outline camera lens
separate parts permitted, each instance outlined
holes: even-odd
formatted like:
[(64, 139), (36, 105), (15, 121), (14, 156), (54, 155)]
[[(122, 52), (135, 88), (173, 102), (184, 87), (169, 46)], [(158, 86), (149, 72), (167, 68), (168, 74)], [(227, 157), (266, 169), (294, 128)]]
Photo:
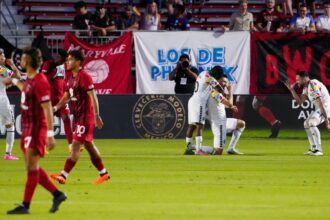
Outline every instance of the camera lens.
[(187, 61), (183, 61), (182, 64), (183, 69), (184, 68), (188, 68), (189, 66), (189, 62)]

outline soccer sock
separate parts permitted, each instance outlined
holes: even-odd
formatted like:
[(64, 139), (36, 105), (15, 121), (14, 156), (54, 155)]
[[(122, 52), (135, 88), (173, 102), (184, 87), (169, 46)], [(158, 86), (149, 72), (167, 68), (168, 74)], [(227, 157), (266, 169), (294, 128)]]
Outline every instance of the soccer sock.
[(201, 151), (210, 155), (212, 155), (214, 152), (214, 148), (212, 147), (206, 146), (202, 146), (201, 149)]
[(315, 149), (313, 148), (317, 146), (316, 145), (314, 141), (314, 139), (312, 135), (312, 133), (310, 129), (311, 128), (305, 128), (306, 133), (310, 144), (310, 149)]
[(200, 150), (202, 145), (202, 136), (197, 136), (195, 137), (196, 143), (196, 152)]
[(54, 193), (56, 189), (56, 187), (53, 182), (51, 182), (46, 172), (41, 168), (39, 168), (39, 184), (41, 185), (47, 190), (52, 193)]
[(271, 126), (277, 121), (275, 117), (270, 109), (264, 106), (261, 106), (258, 110), (259, 115), (263, 117)]
[(243, 128), (235, 129), (233, 132), (229, 146), (230, 149), (235, 149), (237, 143), (240, 137), (242, 132), (244, 131), (245, 127)]
[(67, 118), (63, 120), (64, 125), (64, 129), (67, 140), (67, 141), (69, 145), (72, 144), (73, 136), (71, 121), (69, 117), (67, 117)]
[(68, 158), (65, 163), (64, 168), (64, 169), (61, 173), (66, 179), (68, 175), (75, 165), (77, 163), (70, 158)]
[(15, 134), (15, 127), (13, 126), (9, 128), (7, 128), (6, 137), (6, 154), (11, 155), (12, 150), (14, 142)]
[(186, 137), (186, 142), (187, 144), (191, 144), (192, 142), (192, 138)]
[[(91, 161), (93, 164), (97, 169), (100, 173), (101, 175), (106, 173), (107, 172), (105, 168), (102, 160), (101, 157), (97, 157), (95, 158), (91, 158)], [(101, 172), (102, 171), (104, 172)]]
[(321, 137), (319, 129), (316, 127), (312, 126), (311, 128), (310, 126), (311, 133), (314, 139), (316, 147), (317, 150), (322, 151), (321, 144)]
[(39, 170), (31, 170), (33, 171), (28, 171), (27, 175), (27, 179), (25, 187), (24, 198), (23, 203), (24, 207), (26, 203), (28, 205), (30, 204), (35, 190), (37, 185), (38, 185), (39, 179)]

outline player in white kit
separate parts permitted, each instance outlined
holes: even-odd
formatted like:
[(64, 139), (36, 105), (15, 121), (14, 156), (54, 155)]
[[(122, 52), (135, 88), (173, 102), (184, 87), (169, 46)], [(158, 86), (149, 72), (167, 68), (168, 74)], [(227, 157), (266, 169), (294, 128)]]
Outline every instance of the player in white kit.
[[(15, 136), (14, 115), (11, 107), (9, 101), (8, 97), (6, 93), (6, 88), (4, 84), (0, 82), (0, 123), (6, 127), (6, 151), (4, 157), (5, 160), (17, 160), (19, 159), (15, 156), (11, 154), (14, 143)], [(19, 72), (13, 63), (11, 59), (6, 59), (3, 48), (0, 48), (0, 81), (2, 81), (7, 78), (10, 77), (14, 77), (19, 78), (20, 75)], [(8, 69), (5, 65), (8, 64), (12, 69), (13, 70)]]
[(187, 150), (192, 142), (192, 136), (195, 129), (196, 129), (196, 149), (195, 154), (204, 154), (201, 150), (202, 144), (202, 133), (205, 122), (206, 110), (207, 101), (210, 96), (218, 102), (220, 102), (230, 108), (237, 109), (235, 106), (226, 99), (220, 91), (223, 89), (219, 83), (218, 80), (225, 75), (221, 67), (219, 66), (215, 66), (209, 71), (205, 71), (200, 73), (196, 81), (195, 90), (192, 97), (189, 99), (188, 106), (188, 122), (189, 126), (186, 135)]
[[(330, 124), (329, 120), (330, 114), (330, 98), (329, 93), (327, 89), (323, 83), (315, 79), (310, 79), (308, 73), (304, 71), (298, 71), (296, 75), (296, 81), (293, 85), (287, 80), (285, 84), (298, 104), (301, 105), (305, 100), (309, 99), (309, 101), (313, 103), (315, 107), (315, 112), (311, 113), (304, 123), (304, 127), (307, 134), (310, 145), (309, 150), (304, 154), (310, 155), (319, 156), (323, 155), (321, 144), (321, 139), (320, 132), (317, 126), (324, 122), (327, 130), (330, 130)], [(298, 95), (294, 89), (295, 85), (303, 87), (303, 91), (301, 95)]]

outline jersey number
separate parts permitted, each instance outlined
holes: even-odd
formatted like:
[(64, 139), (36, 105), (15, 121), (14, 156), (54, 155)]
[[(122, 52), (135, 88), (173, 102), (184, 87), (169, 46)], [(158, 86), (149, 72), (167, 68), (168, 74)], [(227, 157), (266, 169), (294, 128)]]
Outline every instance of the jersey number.
[(82, 135), (83, 134), (84, 134), (86, 130), (85, 126), (81, 125), (77, 125), (77, 131), (76, 132), (80, 138)]
[(25, 149), (29, 148), (32, 138), (31, 136), (28, 136), (24, 138), (24, 147)]

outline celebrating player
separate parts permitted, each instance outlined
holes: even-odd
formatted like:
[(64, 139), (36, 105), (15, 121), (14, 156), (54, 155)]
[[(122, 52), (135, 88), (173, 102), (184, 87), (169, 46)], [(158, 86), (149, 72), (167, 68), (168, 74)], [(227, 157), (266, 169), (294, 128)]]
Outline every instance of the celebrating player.
[(84, 59), (83, 53), (77, 50), (69, 51), (69, 55), (67, 61), (67, 70), (72, 72), (67, 80), (66, 90), (63, 97), (54, 107), (55, 112), (63, 107), (69, 101), (71, 101), (74, 115), (74, 130), (72, 148), (70, 157), (66, 160), (64, 168), (60, 174), (52, 174), (51, 177), (58, 182), (64, 185), (70, 172), (74, 167), (80, 156), (80, 148), (82, 144), (88, 152), (92, 162), (99, 172), (100, 176), (95, 182), (95, 184), (100, 184), (109, 179), (110, 179), (110, 176), (105, 168), (99, 152), (93, 141), (93, 136), (94, 126), (100, 129), (103, 127), (103, 123), (99, 113), (99, 106), (93, 83), (91, 78), (82, 68), (82, 66)]
[[(14, 143), (15, 136), (14, 115), (8, 98), (6, 92), (6, 88), (1, 82), (0, 84), (0, 123), (6, 127), (6, 151), (4, 157), (5, 160), (18, 160), (19, 158), (11, 154)], [(6, 59), (4, 51), (1, 47), (0, 50), (0, 79), (1, 81), (9, 77), (13, 77), (18, 78), (20, 77), (19, 71), (13, 63), (11, 59)], [(5, 63), (6, 64), (10, 66), (12, 70), (9, 69), (5, 67)]]
[(196, 128), (196, 149), (195, 154), (205, 154), (200, 150), (202, 145), (202, 132), (205, 121), (206, 107), (207, 101), (210, 95), (218, 102), (220, 102), (232, 109), (238, 109), (234, 105), (229, 102), (221, 93), (215, 90), (216, 89), (222, 90), (223, 89), (217, 80), (224, 76), (223, 69), (219, 66), (214, 66), (209, 72), (207, 71), (200, 73), (196, 81), (195, 90), (193, 96), (189, 99), (188, 106), (188, 120), (189, 126), (186, 135), (187, 150), (192, 142), (192, 138), (193, 132)]
[(53, 126), (53, 116), (52, 107), (50, 103), (50, 86), (46, 78), (43, 74), (38, 74), (38, 70), (42, 62), (42, 58), (40, 50), (35, 48), (27, 48), (22, 51), (21, 65), (27, 72), (27, 79), (24, 84), (15, 78), (7, 78), (3, 83), (8, 86), (14, 84), (22, 91), (21, 100), (22, 129), (21, 142), (21, 148), (24, 153), (27, 172), (27, 178), (24, 195), (23, 203), (14, 209), (7, 212), (7, 214), (30, 214), (29, 208), (35, 190), (38, 184), (42, 185), (45, 189), (52, 193), (54, 197), (52, 206), (49, 212), (56, 212), (60, 204), (67, 199), (65, 194), (57, 189), (55, 185), (50, 180), (47, 174), (40, 166), (39, 162), (40, 158), (44, 156), (46, 145), (50, 151), (54, 148), (55, 144)]
[[(285, 84), (296, 101), (300, 105), (307, 99), (315, 105), (315, 111), (304, 121), (304, 126), (310, 145), (310, 149), (304, 154), (310, 155), (319, 156), (323, 155), (321, 144), (320, 130), (316, 127), (324, 122), (327, 130), (330, 130), (330, 124), (329, 120), (330, 114), (330, 98), (329, 93), (327, 89), (324, 84), (319, 81), (315, 79), (310, 80), (308, 73), (304, 71), (298, 71), (296, 75), (296, 81), (293, 85), (287, 80)], [(301, 95), (298, 95), (295, 90), (295, 85), (298, 85), (299, 87), (303, 87), (303, 91)]]
[[(64, 82), (65, 74), (65, 68), (64, 64), (66, 60), (67, 56), (67, 52), (63, 50), (59, 50), (59, 59), (54, 62), (53, 60), (46, 61), (42, 64), (41, 69), (41, 73), (45, 74), (51, 86), (51, 100), (52, 106), (56, 105), (60, 100), (63, 96), (65, 88), (65, 80)], [(64, 129), (65, 133), (69, 146), (69, 150), (71, 150), (72, 139), (72, 135), (73, 135), (70, 117), (70, 112), (69, 105), (65, 104), (61, 109), (54, 113), (55, 116), (62, 118), (64, 125)]]

